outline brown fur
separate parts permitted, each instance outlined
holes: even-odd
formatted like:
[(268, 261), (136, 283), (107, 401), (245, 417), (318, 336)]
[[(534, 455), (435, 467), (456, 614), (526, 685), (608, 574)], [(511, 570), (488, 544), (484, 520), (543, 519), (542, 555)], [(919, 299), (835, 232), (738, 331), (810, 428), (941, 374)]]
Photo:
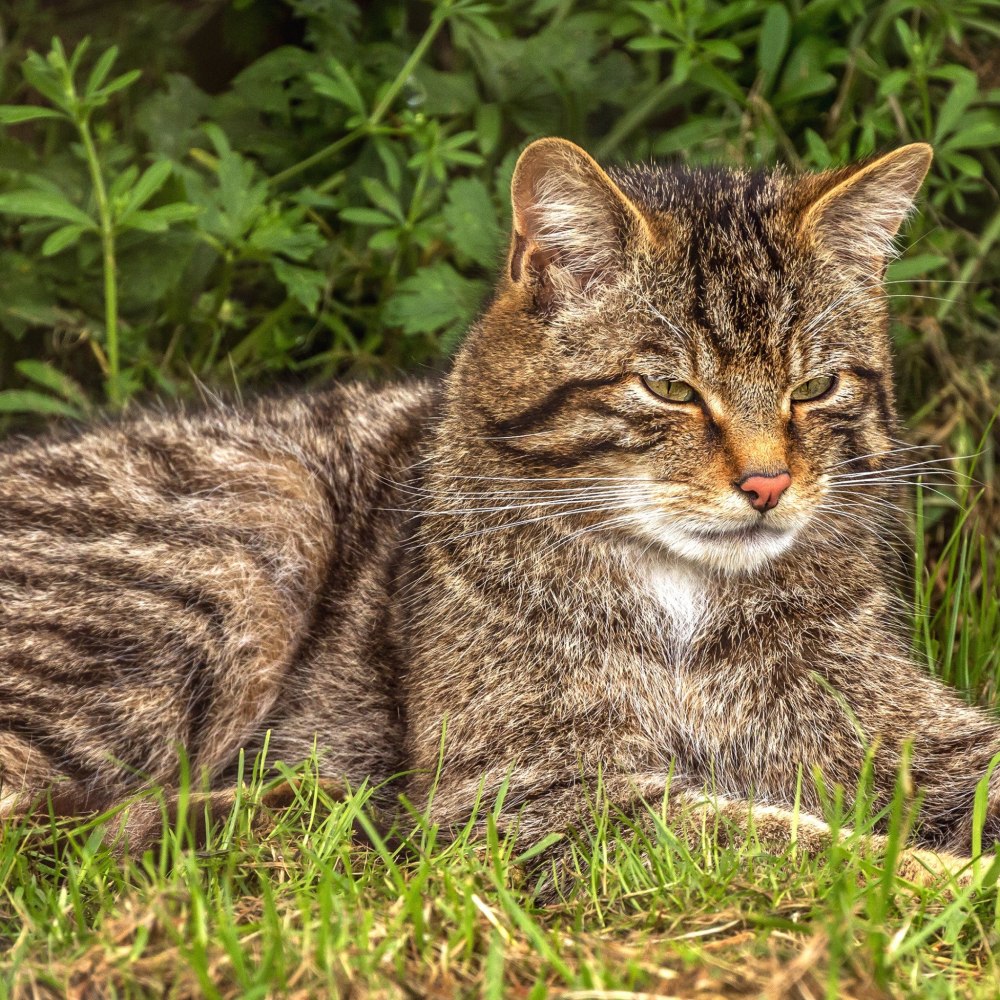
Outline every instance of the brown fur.
[[(661, 799), (669, 778), (681, 829), (699, 809), (719, 810), (742, 828), (753, 821), (768, 843), (821, 849), (829, 833), (817, 819), (789, 817), (799, 774), (815, 771), (853, 794), (869, 749), (878, 799), (888, 801), (906, 741), (913, 741), (912, 782), (924, 801), (916, 842), (928, 848), (968, 852), (974, 788), (1000, 746), (998, 725), (913, 666), (892, 578), (900, 473), (882, 273), (889, 247), (929, 164), (929, 149), (913, 145), (865, 166), (817, 176), (637, 167), (606, 173), (571, 143), (543, 139), (522, 155), (513, 183), (515, 232), (496, 296), (442, 383), (352, 388), (188, 415), (147, 416), (66, 436), (11, 444), (0, 457), (0, 771), (4, 809), (18, 812), (47, 790), (70, 812), (110, 804), (147, 783), (176, 783), (180, 746), (220, 790), (230, 782), (238, 749), (259, 750), (270, 730), (270, 755), (294, 764), (319, 746), (324, 774), (354, 784), (406, 772), (383, 796), (403, 790), (445, 825), (463, 823), (480, 791), (488, 802), (507, 783), (505, 814), (528, 840), (587, 820), (581, 785), (601, 777), (613, 805), (636, 816)], [(785, 471), (793, 483), (774, 510), (758, 514), (738, 487), (743, 478)], [(696, 401), (676, 404), (653, 395), (642, 378), (683, 380), (699, 391)], [(834, 390), (816, 401), (791, 403), (791, 388), (827, 373), (839, 377)], [(997, 834), (1000, 796), (994, 780), (985, 840)], [(806, 779), (801, 804), (816, 814), (821, 802)], [(910, 854), (900, 870), (916, 873), (922, 856)], [(708, 782), (722, 799), (700, 806)]]

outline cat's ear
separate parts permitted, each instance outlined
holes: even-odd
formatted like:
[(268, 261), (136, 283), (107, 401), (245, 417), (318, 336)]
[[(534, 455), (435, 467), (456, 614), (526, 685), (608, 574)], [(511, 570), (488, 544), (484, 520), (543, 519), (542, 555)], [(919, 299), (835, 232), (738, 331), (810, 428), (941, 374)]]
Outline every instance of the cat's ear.
[(806, 210), (800, 223), (800, 233), (825, 254), (879, 273), (895, 254), (894, 240), (900, 227), (913, 208), (914, 199), (930, 166), (933, 155), (932, 147), (925, 143), (914, 143), (902, 147), (859, 168), (820, 195)]
[(646, 239), (647, 225), (641, 214), (606, 173), (587, 153), (569, 141), (548, 137), (534, 142), (525, 149), (516, 164), (512, 180), (513, 233), (508, 272), (514, 282), (537, 283), (539, 292), (550, 300), (585, 295), (599, 290), (624, 267), (627, 251)]

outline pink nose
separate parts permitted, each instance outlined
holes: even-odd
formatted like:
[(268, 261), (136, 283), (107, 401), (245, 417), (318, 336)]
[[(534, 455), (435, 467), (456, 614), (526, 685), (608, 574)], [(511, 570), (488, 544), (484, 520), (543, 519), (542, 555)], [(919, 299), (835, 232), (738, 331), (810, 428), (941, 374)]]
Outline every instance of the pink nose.
[(791, 476), (787, 471), (774, 475), (766, 475), (752, 474), (744, 478), (737, 484), (739, 489), (744, 492), (754, 509), (764, 512), (774, 508), (778, 503), (782, 495), (791, 483)]

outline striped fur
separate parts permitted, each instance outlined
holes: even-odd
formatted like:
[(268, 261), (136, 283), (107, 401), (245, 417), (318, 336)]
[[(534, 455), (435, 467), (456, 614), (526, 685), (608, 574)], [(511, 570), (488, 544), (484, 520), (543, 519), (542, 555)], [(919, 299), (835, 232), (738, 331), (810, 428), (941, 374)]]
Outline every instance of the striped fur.
[[(103, 806), (148, 783), (176, 783), (180, 749), (223, 790), (241, 747), (293, 763), (319, 747), (326, 776), (353, 784), (401, 775), (382, 800), (402, 790), (446, 825), (464, 822), (477, 798), (508, 787), (504, 816), (528, 838), (586, 821), (581, 785), (601, 777), (613, 802), (628, 813), (661, 796), (670, 776), (673, 799), (699, 810), (706, 782), (722, 796), (713, 806), (745, 825), (756, 802), (758, 824), (778, 847), (795, 835), (817, 849), (828, 835), (819, 819), (794, 824), (787, 815), (801, 771), (855, 790), (866, 752), (874, 753), (876, 795), (889, 798), (906, 741), (913, 741), (912, 786), (925, 800), (919, 845), (967, 852), (974, 788), (1000, 744), (997, 724), (912, 666), (892, 573), (907, 453), (898, 451), (882, 270), (887, 246), (910, 206), (929, 159), (927, 147), (908, 147), (866, 166), (820, 175), (638, 167), (605, 172), (571, 143), (546, 139), (525, 151), (514, 175), (514, 235), (496, 296), (441, 383), (338, 387), (323, 393), (173, 415), (149, 415), (56, 438), (10, 443), (0, 457), (0, 804), (19, 812), (46, 791), (70, 812)], [(775, 509), (757, 513), (738, 486), (746, 476), (785, 472), (792, 482)], [(674, 404), (652, 394), (645, 379), (684, 380), (698, 391), (694, 402)], [(823, 374), (837, 379), (820, 399), (793, 404), (790, 389)], [(818, 812), (817, 792), (805, 781), (804, 806)], [(1000, 828), (994, 791), (986, 838)]]

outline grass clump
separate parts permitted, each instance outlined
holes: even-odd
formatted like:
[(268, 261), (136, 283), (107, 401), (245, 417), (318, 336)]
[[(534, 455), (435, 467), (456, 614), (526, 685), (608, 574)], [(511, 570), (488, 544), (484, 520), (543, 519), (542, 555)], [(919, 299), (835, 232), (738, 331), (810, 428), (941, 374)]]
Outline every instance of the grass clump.
[[(461, 835), (449, 842), (418, 819), (393, 848), (378, 836), (366, 815), (367, 789), (331, 802), (308, 767), (294, 776), (298, 793), (291, 808), (263, 817), (254, 802), (262, 791), (259, 779), (202, 850), (189, 847), (184, 826), (167, 827), (162, 848), (121, 864), (100, 843), (108, 818), (75, 827), (28, 824), (6, 830), (0, 853), (0, 935), (5, 945), (0, 976), (11, 996), (89, 995), (198, 997), (309, 996), (506, 996), (604, 998), (643, 996), (714, 997), (995, 996), (997, 901), (994, 890), (913, 887), (883, 872), (855, 834), (820, 859), (762, 854), (751, 841), (740, 848), (719, 848), (710, 827), (695, 850), (653, 823), (642, 833), (621, 819), (604, 817), (591, 837), (574, 841), (559, 891), (491, 829), (484, 843)], [(371, 839), (363, 845), (354, 834), (365, 828)]]

